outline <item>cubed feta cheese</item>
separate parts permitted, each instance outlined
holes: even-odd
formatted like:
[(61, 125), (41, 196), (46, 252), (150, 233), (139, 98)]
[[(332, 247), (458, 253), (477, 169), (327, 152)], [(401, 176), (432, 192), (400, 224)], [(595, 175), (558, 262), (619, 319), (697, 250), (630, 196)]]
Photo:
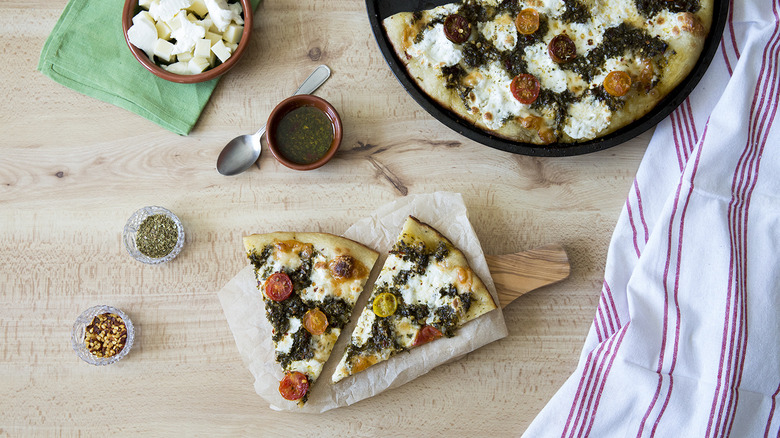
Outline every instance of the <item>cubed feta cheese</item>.
[(174, 45), (168, 41), (164, 39), (158, 38), (155, 44), (154, 49), (154, 55), (163, 60), (167, 62), (171, 62), (172, 60)]
[(176, 55), (176, 59), (179, 61), (185, 62), (190, 60), (194, 57), (192, 52), (184, 52)]
[(213, 45), (211, 49), (214, 54), (220, 59), (220, 61), (224, 63), (231, 55), (231, 50), (225, 46), (224, 42), (221, 40)]
[(221, 35), (206, 31), (204, 37), (205, 38), (211, 41), (212, 45), (222, 40), (222, 39)]
[(189, 74), (188, 62), (177, 62), (166, 66), (162, 66), (162, 68), (172, 73), (177, 74)]
[(242, 11), (242, 7), (240, 3), (236, 2), (237, 3), (231, 3), (230, 2), (229, 7), (232, 13), (232, 19), (235, 23), (243, 25), (244, 23), (243, 19), (241, 16)]
[(154, 46), (157, 40), (157, 30), (153, 22), (150, 22), (143, 19), (139, 19), (138, 22), (133, 24), (128, 30), (128, 39), (130, 43), (142, 50), (152, 59), (154, 55)]
[(158, 0), (151, 0), (150, 4), (147, 9), (150, 14), (154, 19), (156, 21), (162, 21), (159, 16), (159, 11), (160, 1)]
[(200, 17), (205, 17), (208, 13), (208, 9), (205, 4), (204, 0), (194, 0), (188, 9), (196, 14)]
[(189, 62), (188, 67), (189, 65), (189, 70), (191, 74), (197, 74), (202, 72), (210, 67), (208, 59), (201, 57), (193, 57)]
[(147, 10), (149, 10), (152, 2), (152, 0), (139, 0), (138, 4), (140, 6), (138, 7), (144, 8)]
[(212, 42), (207, 39), (201, 39), (196, 42), (193, 54), (196, 57), (208, 58), (211, 52), (211, 48)]
[(227, 28), (223, 34), (223, 40), (228, 43), (238, 43), (241, 37), (243, 30), (243, 26), (231, 23)]
[(132, 20), (133, 24), (137, 24), (138, 21), (143, 20), (149, 22), (147, 23), (155, 24), (155, 20), (154, 19), (148, 11), (142, 10), (132, 18)]
[(171, 33), (171, 29), (165, 22), (159, 21), (156, 24), (158, 38), (169, 39)]

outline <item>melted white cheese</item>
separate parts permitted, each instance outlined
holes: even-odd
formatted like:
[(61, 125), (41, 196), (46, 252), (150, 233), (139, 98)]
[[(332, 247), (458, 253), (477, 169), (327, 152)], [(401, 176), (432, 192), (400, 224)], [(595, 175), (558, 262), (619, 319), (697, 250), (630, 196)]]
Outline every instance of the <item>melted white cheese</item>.
[(528, 106), (519, 102), (511, 93), (511, 83), (512, 79), (498, 62), (494, 61), (488, 65), (487, 69), (480, 67), (479, 71), (482, 76), (481, 80), (475, 84), (469, 96), (472, 102), (472, 107), (477, 107), (481, 113), (483, 122), (491, 129), (500, 128), (508, 118), (529, 115)]
[(527, 62), (529, 72), (538, 78), (542, 87), (559, 93), (568, 89), (567, 73), (558, 66), (551, 58), (548, 53), (547, 44), (542, 43), (538, 43), (525, 48), (525, 58)]
[(488, 22), (482, 22), (478, 23), (478, 29), (487, 40), (492, 42), (495, 48), (501, 51), (508, 51), (513, 49), (517, 42), (517, 31), (513, 18), (508, 14), (497, 16), (495, 20)]
[(611, 118), (611, 112), (604, 102), (595, 99), (592, 95), (588, 95), (583, 99), (577, 102), (573, 103), (569, 106), (569, 116), (563, 128), (564, 132), (574, 139), (589, 139), (594, 137), (601, 131), (609, 125)]
[(372, 327), (376, 317), (371, 308), (371, 302), (368, 306), (364, 309), (359, 318), (355, 328), (352, 334), (351, 343), (357, 346), (363, 346), (372, 334)]
[(565, 5), (563, 0), (523, 0), (519, 2), (521, 9), (528, 8), (532, 8), (536, 10), (541, 14), (544, 14), (550, 17), (558, 17), (565, 9)]
[(431, 29), (426, 29), (423, 33), (423, 39), (418, 43), (413, 44), (407, 51), (410, 55), (421, 59), (430, 66), (438, 67), (451, 66), (458, 63), (463, 58), (461, 46), (453, 43), (445, 37), (443, 23), (438, 23)]

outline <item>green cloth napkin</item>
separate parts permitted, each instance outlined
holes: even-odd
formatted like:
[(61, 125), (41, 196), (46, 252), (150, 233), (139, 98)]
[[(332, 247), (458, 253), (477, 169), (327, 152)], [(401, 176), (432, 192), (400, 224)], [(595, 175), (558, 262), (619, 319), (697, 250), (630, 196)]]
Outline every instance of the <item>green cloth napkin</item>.
[[(191, 131), (218, 82), (219, 78), (206, 82), (194, 84), (180, 84), (167, 81), (157, 77), (147, 70), (134, 58), (125, 41), (121, 23), (124, 2), (120, 0), (70, 0), (44, 45), (37, 69), (58, 83), (82, 93), (131, 111), (146, 118), (175, 133), (185, 135)], [(260, 0), (253, 0), (255, 8)]]

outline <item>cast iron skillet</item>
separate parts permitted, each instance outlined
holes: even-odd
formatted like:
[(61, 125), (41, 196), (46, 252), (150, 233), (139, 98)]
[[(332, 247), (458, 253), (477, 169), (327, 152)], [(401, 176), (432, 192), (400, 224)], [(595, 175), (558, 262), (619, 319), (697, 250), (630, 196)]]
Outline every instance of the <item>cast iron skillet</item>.
[(455, 0), (366, 0), (368, 17), (376, 40), (384, 57), (395, 75), (405, 89), (428, 113), (453, 130), (468, 138), (493, 148), (513, 153), (532, 156), (569, 156), (589, 153), (612, 147), (622, 143), (653, 127), (667, 116), (682, 103), (698, 83), (705, 73), (718, 48), (728, 13), (729, 0), (714, 0), (713, 22), (701, 55), (689, 76), (684, 80), (646, 115), (632, 123), (602, 138), (574, 144), (562, 144), (540, 145), (512, 141), (491, 135), (470, 124), (448, 110), (440, 106), (423, 92), (409, 76), (403, 64), (397, 57), (382, 26), (382, 22), (385, 18), (398, 12), (422, 10), (453, 2)]

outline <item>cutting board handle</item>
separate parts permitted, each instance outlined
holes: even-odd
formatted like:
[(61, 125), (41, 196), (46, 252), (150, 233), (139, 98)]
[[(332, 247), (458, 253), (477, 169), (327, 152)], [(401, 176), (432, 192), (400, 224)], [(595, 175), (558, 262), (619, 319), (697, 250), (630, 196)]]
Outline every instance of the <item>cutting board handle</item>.
[(511, 254), (497, 255), (486, 255), (486, 260), (498, 293), (500, 305), (504, 308), (518, 297), (532, 290), (558, 282), (568, 277), (570, 273), (570, 267), (568, 257), (563, 247), (559, 244), (554, 244), (535, 249)]

